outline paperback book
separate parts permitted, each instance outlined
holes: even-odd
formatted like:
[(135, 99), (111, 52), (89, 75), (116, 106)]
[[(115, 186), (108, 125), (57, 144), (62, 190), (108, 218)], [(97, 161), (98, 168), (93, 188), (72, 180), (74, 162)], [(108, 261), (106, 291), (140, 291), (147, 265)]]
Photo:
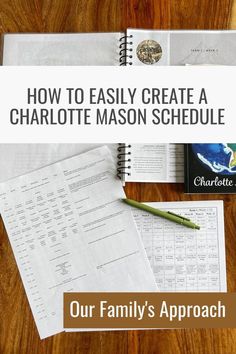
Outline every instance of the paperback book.
[(236, 144), (222, 143), (216, 144), (189, 144), (185, 145), (185, 193), (236, 193)]

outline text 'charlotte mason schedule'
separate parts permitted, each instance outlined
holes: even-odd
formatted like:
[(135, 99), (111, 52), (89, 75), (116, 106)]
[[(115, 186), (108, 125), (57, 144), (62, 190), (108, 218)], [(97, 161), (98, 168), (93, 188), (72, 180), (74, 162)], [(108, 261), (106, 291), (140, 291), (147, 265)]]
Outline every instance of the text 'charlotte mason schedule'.
[(30, 304), (41, 338), (47, 337), (63, 330), (63, 292), (78, 291), (157, 291), (157, 286), (140, 237), (137, 231), (132, 217), (131, 210), (120, 201), (124, 194), (120, 181), (115, 178), (116, 169), (109, 151), (105, 146), (71, 158), (9, 181), (0, 185), (0, 208)]

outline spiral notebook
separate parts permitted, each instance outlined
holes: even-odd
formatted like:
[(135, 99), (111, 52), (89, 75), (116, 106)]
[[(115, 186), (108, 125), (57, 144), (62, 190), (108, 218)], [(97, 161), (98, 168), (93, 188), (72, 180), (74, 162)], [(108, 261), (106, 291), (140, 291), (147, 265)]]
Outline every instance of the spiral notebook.
[(184, 149), (182, 144), (119, 144), (117, 158), (117, 176), (125, 182), (166, 182), (170, 183), (172, 182), (179, 183), (183, 182), (184, 176), (183, 177), (184, 167)]
[(3, 35), (2, 47), (2, 59), (3, 65), (133, 65), (195, 65), (208, 64), (223, 65), (236, 65), (236, 30), (226, 30), (222, 31), (214, 30), (207, 31), (199, 30), (192, 31), (186, 30), (182, 31), (164, 30), (151, 30), (127, 29), (127, 32), (101, 33), (66, 33), (60, 34), (56, 33), (52, 34), (7, 34)]
[[(124, 182), (183, 182), (184, 172), (184, 156), (183, 145), (165, 144), (136, 144), (132, 145), (126, 144), (107, 144), (108, 148), (111, 153), (116, 166), (118, 177)], [(26, 174), (35, 170), (91, 150), (103, 144), (0, 144), (0, 183), (19, 176)]]

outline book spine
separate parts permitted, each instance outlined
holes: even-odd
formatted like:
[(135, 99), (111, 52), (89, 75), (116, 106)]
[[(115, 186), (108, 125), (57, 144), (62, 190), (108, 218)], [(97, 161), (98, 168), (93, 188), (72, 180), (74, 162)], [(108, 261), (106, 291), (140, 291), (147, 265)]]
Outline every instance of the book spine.
[(133, 50), (132, 46), (133, 44), (132, 40), (133, 36), (131, 35), (123, 35), (119, 40), (119, 60), (120, 66), (122, 66), (133, 65), (132, 60), (133, 56), (132, 54)]
[(0, 65), (3, 65), (3, 54), (4, 40), (4, 36), (2, 33), (0, 36)]
[(131, 145), (123, 144), (118, 144), (117, 153), (118, 151), (117, 158), (117, 177), (122, 180), (125, 181), (127, 176), (130, 176), (131, 174)]
[(184, 189), (185, 193), (189, 193), (189, 167), (190, 169), (189, 162), (189, 144), (185, 144), (184, 147)]

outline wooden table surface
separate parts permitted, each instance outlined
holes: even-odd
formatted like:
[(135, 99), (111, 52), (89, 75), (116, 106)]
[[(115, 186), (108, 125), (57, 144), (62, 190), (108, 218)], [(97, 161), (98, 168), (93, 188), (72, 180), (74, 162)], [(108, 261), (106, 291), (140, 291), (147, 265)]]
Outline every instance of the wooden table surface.
[[(231, 354), (236, 353), (236, 329), (199, 329), (136, 331), (103, 332), (95, 333), (63, 333), (42, 341), (40, 341), (13, 256), (3, 224), (0, 220), (0, 354), (51, 354), (100, 353), (104, 354), (135, 353), (149, 354), (153, 353), (168, 354), (214, 353)], [(80, 32), (103, 31), (119, 31), (124, 30), (128, 27), (138, 28), (173, 29), (224, 29), (236, 27), (236, 1), (225, 0), (56, 0), (0, 0), (0, 33), (9, 32)], [(191, 200), (223, 199), (225, 203), (225, 220), (228, 292), (236, 291), (236, 199), (234, 195), (217, 195), (211, 196), (205, 195), (189, 196), (183, 194), (183, 185), (169, 184), (146, 184), (135, 183), (127, 185), (126, 190), (128, 197), (144, 201), (168, 201)]]

